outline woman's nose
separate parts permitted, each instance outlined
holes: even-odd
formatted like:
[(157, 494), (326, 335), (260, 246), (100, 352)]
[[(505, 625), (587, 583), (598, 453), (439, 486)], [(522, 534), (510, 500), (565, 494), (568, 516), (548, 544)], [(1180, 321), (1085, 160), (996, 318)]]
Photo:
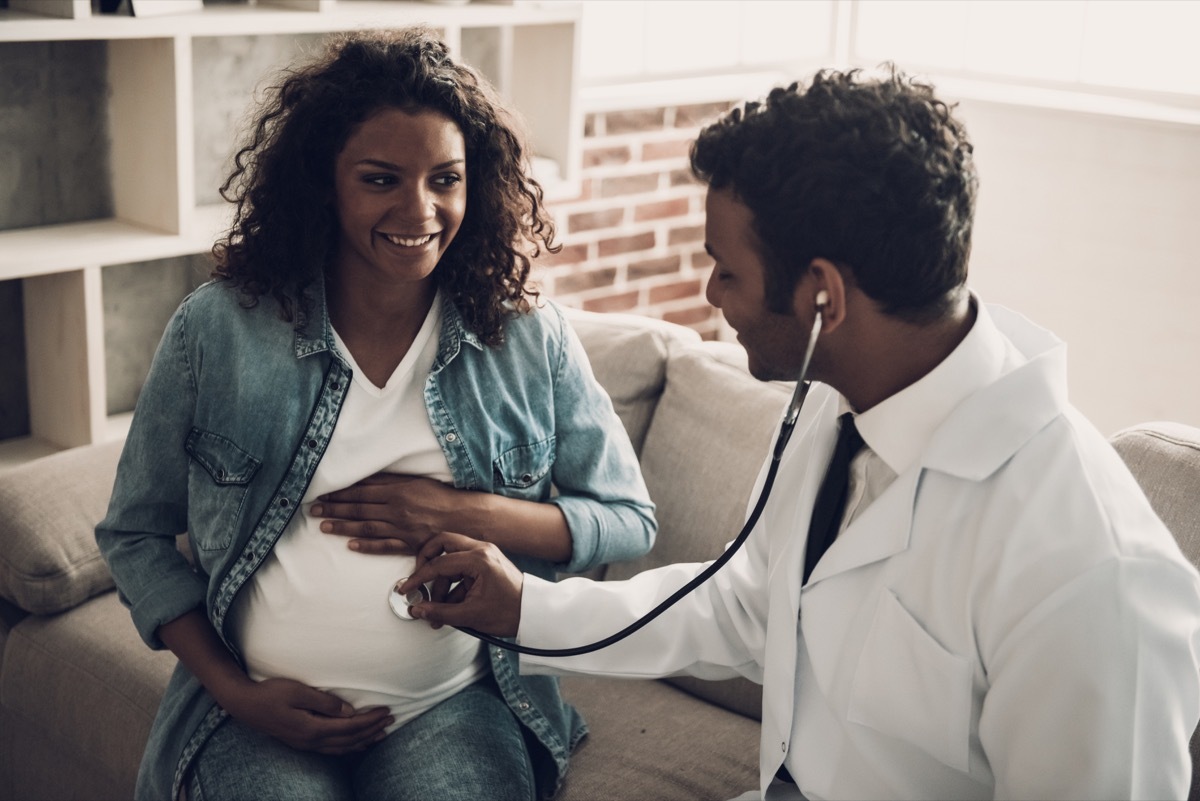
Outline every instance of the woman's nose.
[(423, 222), (432, 218), (435, 213), (435, 207), (433, 195), (425, 186), (413, 186), (405, 189), (397, 199), (396, 212), (403, 220), (411, 222)]

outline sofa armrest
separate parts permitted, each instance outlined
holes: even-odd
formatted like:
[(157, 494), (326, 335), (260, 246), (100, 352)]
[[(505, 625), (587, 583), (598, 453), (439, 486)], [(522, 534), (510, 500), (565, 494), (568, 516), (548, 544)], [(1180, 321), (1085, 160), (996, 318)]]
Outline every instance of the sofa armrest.
[(0, 472), (0, 596), (26, 612), (51, 615), (68, 609), (115, 586), (94, 540), (94, 527), (105, 515), (114, 480), (122, 443), (115, 442), (70, 449)]
[(1196, 492), (1200, 484), (1200, 429), (1176, 422), (1152, 422), (1131, 427), (1117, 433), (1110, 440), (1138, 482), (1154, 510), (1173, 535), (1184, 554), (1194, 565), (1200, 567), (1200, 493)]

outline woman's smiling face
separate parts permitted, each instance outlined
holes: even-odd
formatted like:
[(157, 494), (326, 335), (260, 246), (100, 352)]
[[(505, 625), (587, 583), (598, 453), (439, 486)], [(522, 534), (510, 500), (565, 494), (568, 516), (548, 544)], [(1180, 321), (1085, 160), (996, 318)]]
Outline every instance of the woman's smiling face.
[(429, 277), (459, 230), (465, 214), (467, 198), (465, 140), (457, 124), (437, 111), (421, 110), (412, 113), (387, 106), (368, 117), (351, 134), (335, 162), (335, 193), (340, 235), (335, 265), (342, 280), (362, 280), (393, 284), (397, 282), (421, 282)]

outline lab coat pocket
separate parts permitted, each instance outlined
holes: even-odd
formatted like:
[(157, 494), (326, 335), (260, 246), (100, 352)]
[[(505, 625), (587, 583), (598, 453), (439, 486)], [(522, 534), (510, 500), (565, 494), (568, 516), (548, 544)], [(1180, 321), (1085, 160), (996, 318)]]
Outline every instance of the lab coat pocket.
[(554, 462), (556, 438), (552, 436), (540, 441), (511, 448), (494, 460), (494, 478), (497, 489), (504, 495), (540, 501), (545, 480), (549, 474)]
[(848, 719), (886, 735), (911, 743), (953, 769), (968, 772), (969, 762), (972, 673), (969, 661), (946, 650), (908, 613), (894, 593), (884, 589), (855, 671), (848, 712)]

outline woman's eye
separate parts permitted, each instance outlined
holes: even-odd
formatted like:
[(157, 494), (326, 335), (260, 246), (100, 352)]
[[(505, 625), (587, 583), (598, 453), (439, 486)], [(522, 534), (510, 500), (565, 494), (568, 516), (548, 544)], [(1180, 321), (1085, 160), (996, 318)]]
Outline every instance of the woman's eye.
[(376, 186), (390, 186), (396, 182), (394, 176), (375, 174), (363, 176), (362, 182)]
[(435, 178), (434, 183), (440, 186), (448, 188), (460, 184), (462, 180), (461, 176), (454, 174), (447, 174)]

